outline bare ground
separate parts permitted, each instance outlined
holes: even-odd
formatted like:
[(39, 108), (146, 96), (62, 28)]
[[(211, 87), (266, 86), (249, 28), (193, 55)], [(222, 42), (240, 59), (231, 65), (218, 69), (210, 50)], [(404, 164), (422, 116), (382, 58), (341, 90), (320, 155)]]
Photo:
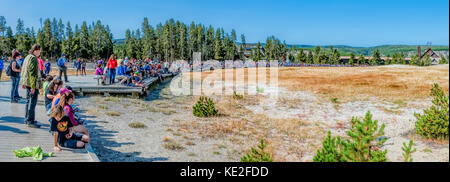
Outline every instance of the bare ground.
[[(344, 135), (352, 116), (362, 117), (370, 109), (374, 119), (386, 124), (385, 134), (388, 138), (384, 148), (388, 150), (388, 161), (402, 161), (401, 152), (402, 143), (413, 138), (417, 151), (412, 156), (415, 161), (449, 161), (449, 141), (433, 141), (425, 140), (414, 133), (414, 112), (420, 112), (431, 105), (428, 94), (431, 83), (438, 82), (448, 94), (448, 64), (431, 67), (421, 68), (385, 67), (361, 69), (357, 72), (348, 73), (357, 78), (366, 77), (362, 79), (340, 78), (345, 70), (330, 70), (326, 78), (319, 73), (324, 71), (320, 68), (315, 71), (311, 68), (302, 69), (290, 68), (280, 71), (281, 79), (278, 98), (275, 100), (267, 95), (273, 90), (267, 85), (255, 95), (244, 94), (244, 99), (234, 99), (230, 96), (216, 95), (211, 96), (220, 112), (219, 116), (211, 118), (197, 118), (192, 115), (192, 108), (198, 96), (173, 96), (167, 86), (159, 92), (160, 100), (146, 101), (112, 97), (86, 97), (77, 99), (77, 103), (87, 110), (85, 114), (88, 118), (93, 146), (102, 161), (239, 161), (241, 156), (261, 139), (268, 141), (268, 151), (272, 154), (275, 161), (311, 161), (329, 129), (333, 135)], [(242, 85), (236, 84), (235, 90), (256, 89), (253, 85)], [(143, 128), (130, 128), (129, 123), (142, 122), (147, 126)], [(292, 75), (299, 77), (309, 77), (309, 79), (299, 79), (294, 83)], [(212, 73), (201, 73), (214, 78), (222, 78)], [(319, 85), (314, 85), (313, 79)], [(337, 97), (335, 101), (330, 100)]]

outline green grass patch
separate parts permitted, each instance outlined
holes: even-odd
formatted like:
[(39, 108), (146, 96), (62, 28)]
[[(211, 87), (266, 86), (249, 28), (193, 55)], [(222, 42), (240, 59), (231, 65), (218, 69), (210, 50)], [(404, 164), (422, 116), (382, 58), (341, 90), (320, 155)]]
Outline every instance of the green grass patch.
[(109, 111), (111, 112), (107, 112), (106, 115), (110, 116), (117, 117), (121, 115), (119, 112), (113, 111)]
[(144, 128), (148, 128), (147, 127), (144, 123), (140, 122), (132, 122), (131, 124), (130, 122), (128, 126), (131, 128), (142, 128), (140, 129)]
[(105, 105), (98, 105), (97, 107), (100, 109), (105, 109), (105, 110), (109, 109), (109, 107)]
[(169, 150), (180, 151), (185, 149), (185, 147), (184, 147), (180, 144), (176, 142), (172, 141), (170, 141), (168, 142), (163, 145), (164, 147), (165, 148)]

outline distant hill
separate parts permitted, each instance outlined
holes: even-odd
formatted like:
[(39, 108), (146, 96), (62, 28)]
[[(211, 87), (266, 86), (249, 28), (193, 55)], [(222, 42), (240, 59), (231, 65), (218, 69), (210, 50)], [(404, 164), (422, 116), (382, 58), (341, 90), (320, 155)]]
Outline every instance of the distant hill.
[[(383, 45), (371, 47), (355, 47), (344, 45), (333, 45), (333, 48), (337, 49), (340, 52), (341, 56), (348, 56), (352, 52), (357, 55), (361, 54), (367, 56), (371, 56), (375, 50), (375, 49), (379, 49), (380, 53), (384, 56), (391, 56), (395, 53), (404, 53), (408, 57), (409, 57), (417, 52), (417, 45)], [(286, 47), (291, 48), (294, 46), (297, 50), (301, 48), (305, 50), (314, 50), (315, 45), (306, 45), (298, 44), (294, 45), (289, 43)], [(430, 47), (435, 51), (444, 52), (447, 56), (449, 51), (449, 46), (435, 45)], [(124, 44), (125, 39), (114, 39), (113, 41), (115, 45), (119, 45)], [(329, 50), (329, 46), (320, 46), (323, 50), (327, 51)], [(426, 45), (421, 45), (422, 49), (422, 52), (425, 51), (428, 46)], [(266, 44), (261, 43), (262, 48)], [(255, 43), (246, 43), (249, 44), (257, 44)], [(239, 45), (241, 43), (236, 43)]]

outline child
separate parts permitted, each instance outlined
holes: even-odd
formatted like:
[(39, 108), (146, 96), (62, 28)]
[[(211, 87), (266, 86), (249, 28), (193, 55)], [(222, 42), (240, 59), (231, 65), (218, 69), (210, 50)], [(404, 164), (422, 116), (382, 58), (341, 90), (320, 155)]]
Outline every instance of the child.
[(64, 115), (64, 111), (62, 107), (59, 106), (54, 108), (51, 114), (51, 131), (53, 131), (54, 139), (54, 151), (59, 152), (63, 150), (59, 147), (74, 148), (83, 148), (86, 142), (87, 144), (90, 140), (89, 136), (77, 133), (74, 132), (72, 123), (70, 121), (69, 117), (65, 116)]
[(78, 59), (74, 61), (74, 62), (76, 69), (76, 76), (78, 76), (78, 72), (80, 72), (80, 76), (82, 74), (81, 67), (81, 62), (80, 58), (76, 58)]
[(98, 75), (102, 77), (102, 85), (106, 84), (105, 83), (106, 77), (103, 73), (102, 64), (100, 63), (99, 62), (96, 70), (95, 75)]
[(48, 110), (47, 115), (50, 115), (52, 106), (52, 101), (57, 95), (57, 91), (62, 88), (63, 84), (61, 80), (59, 79), (54, 79), (56, 80), (52, 81), (48, 87), (48, 88), (44, 94), (44, 102), (47, 112)]
[(80, 120), (81, 119), (75, 117), (75, 112), (71, 105), (73, 104), (74, 100), (74, 94), (70, 91), (68, 91), (61, 95), (61, 98), (58, 104), (60, 106), (64, 108), (64, 112), (66, 116), (68, 116), (74, 128), (73, 128), (75, 132), (84, 134), (88, 136), (89, 136), (89, 133), (87, 127), (83, 124), (84, 122)]
[(53, 76), (49, 75), (45, 78), (45, 81), (43, 85), (43, 94), (45, 95), (46, 92), (48, 87), (52, 81), (53, 80)]
[(46, 75), (50, 75), (49, 74), (51, 70), (51, 64), (48, 60), (47, 58), (44, 66), (45, 68), (45, 70), (44, 71)]
[(82, 60), (81, 67), (81, 73), (83, 76), (83, 73), (85, 77), (86, 75), (86, 60)]

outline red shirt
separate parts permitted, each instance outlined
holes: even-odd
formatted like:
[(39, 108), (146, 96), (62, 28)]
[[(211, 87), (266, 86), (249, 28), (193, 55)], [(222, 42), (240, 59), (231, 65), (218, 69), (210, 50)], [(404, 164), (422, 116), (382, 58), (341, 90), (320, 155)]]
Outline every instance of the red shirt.
[(117, 64), (117, 60), (116, 59), (112, 60), (110, 59), (109, 61), (108, 59), (107, 68), (114, 69), (118, 66)]

